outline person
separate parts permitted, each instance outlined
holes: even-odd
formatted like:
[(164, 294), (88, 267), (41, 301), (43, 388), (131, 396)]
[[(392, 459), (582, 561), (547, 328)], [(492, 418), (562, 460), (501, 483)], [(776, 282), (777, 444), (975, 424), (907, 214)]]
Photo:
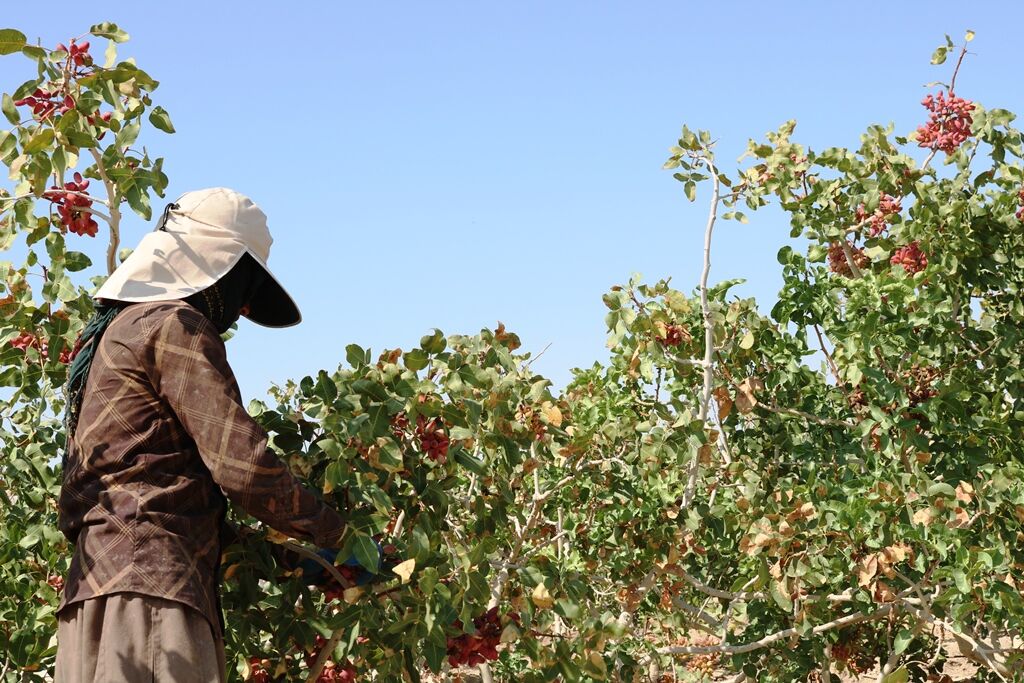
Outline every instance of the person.
[(225, 680), (223, 629), (217, 581), (227, 500), (274, 529), (326, 549), (337, 548), (346, 526), (343, 516), (301, 485), (267, 446), (268, 434), (245, 412), (221, 336), (241, 316), (266, 327), (291, 327), (302, 320), (296, 304), (266, 266), (272, 241), (264, 213), (252, 200), (228, 188), (187, 192), (165, 210), (156, 227), (96, 292), (97, 310), (79, 338), (69, 372), (63, 481), (58, 505), (60, 529), (75, 547), (58, 610), (57, 683), (164, 681), (178, 683), (212, 683)]

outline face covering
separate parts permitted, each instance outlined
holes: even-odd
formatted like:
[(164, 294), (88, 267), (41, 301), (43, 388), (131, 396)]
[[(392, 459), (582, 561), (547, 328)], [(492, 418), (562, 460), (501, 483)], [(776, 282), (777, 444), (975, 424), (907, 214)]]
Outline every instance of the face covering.
[(220, 334), (224, 333), (239, 319), (241, 309), (247, 305), (266, 278), (265, 270), (246, 252), (235, 266), (214, 284), (184, 299), (184, 301), (202, 312), (211, 322)]

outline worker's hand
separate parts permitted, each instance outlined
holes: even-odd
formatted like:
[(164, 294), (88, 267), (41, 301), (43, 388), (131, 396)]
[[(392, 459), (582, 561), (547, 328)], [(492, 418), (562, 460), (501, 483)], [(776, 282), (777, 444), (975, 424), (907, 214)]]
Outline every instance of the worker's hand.
[[(336, 565), (339, 572), (350, 585), (363, 585), (373, 582), (386, 573), (388, 563), (383, 561), (383, 552), (380, 544), (376, 542), (378, 572), (372, 572), (365, 569), (353, 555), (348, 557), (339, 564), (337, 560), (338, 555), (337, 551), (326, 549), (319, 550), (317, 554), (328, 563)], [(334, 575), (321, 564), (310, 558), (306, 558), (298, 565), (302, 570), (302, 575), (307, 585), (314, 585), (326, 590), (332, 587), (337, 587), (338, 582)]]

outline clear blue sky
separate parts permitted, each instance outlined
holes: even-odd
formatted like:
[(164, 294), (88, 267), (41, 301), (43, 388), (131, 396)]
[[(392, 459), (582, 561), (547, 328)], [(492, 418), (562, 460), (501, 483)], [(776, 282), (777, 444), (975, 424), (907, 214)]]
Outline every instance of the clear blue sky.
[[(170, 200), (189, 189), (225, 184), (250, 195), (267, 211), (276, 241), (269, 264), (301, 305), (306, 321), (289, 330), (265, 330), (245, 321), (228, 351), (246, 397), (262, 396), (268, 384), (338, 366), (350, 341), (374, 348), (413, 346), (431, 327), (468, 334), (501, 320), (535, 352), (552, 345), (534, 367), (563, 386), (573, 368), (605, 359), (602, 292), (639, 271), (651, 281), (668, 276), (687, 292), (698, 280), (706, 191), (690, 206), (670, 173), (659, 170), (683, 123), (713, 131), (726, 169), (747, 143), (790, 118), (798, 119), (796, 138), (813, 146), (855, 145), (866, 124), (893, 122), (905, 134), (923, 121), (924, 83), (949, 78), (949, 69), (928, 66), (929, 54), (948, 32), (959, 42), (968, 27), (978, 33), (958, 81), (958, 93), (988, 106), (1023, 111), (1021, 29), (1024, 10), (1018, 2), (839, 3), (781, 2), (222, 2), (179, 0), (172, 3), (6, 3), (1, 22), (51, 46), (105, 19), (119, 23), (133, 38), (120, 49), (162, 82), (154, 99), (171, 113), (177, 135), (148, 130), (142, 142), (167, 160)], [(789, 236), (781, 213), (754, 214), (750, 225), (719, 224), (711, 279), (748, 278), (740, 292), (770, 308), (780, 284), (775, 254)], [(29, 61), (13, 56), (0, 59), (0, 85), (7, 92), (31, 75)], [(133, 216), (125, 231), (131, 247), (149, 227)]]

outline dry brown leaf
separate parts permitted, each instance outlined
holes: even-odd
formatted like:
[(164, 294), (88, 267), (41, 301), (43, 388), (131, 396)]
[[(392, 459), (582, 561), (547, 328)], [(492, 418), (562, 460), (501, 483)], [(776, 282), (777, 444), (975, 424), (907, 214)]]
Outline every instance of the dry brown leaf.
[(878, 573), (878, 558), (876, 554), (872, 554), (862, 559), (857, 568), (858, 584), (862, 587), (867, 588), (873, 583)]
[(958, 501), (965, 503), (970, 503), (972, 500), (972, 495), (974, 492), (974, 488), (969, 482), (960, 482), (956, 488), (956, 497)]
[(743, 414), (749, 414), (758, 404), (756, 393), (763, 390), (764, 386), (763, 382), (756, 378), (751, 377), (744, 380), (738, 385), (735, 405), (738, 411)]
[(912, 524), (919, 525), (928, 526), (935, 520), (935, 513), (933, 509), (929, 507), (930, 508), (923, 508), (914, 513), (912, 517)]
[(896, 599), (896, 594), (889, 585), (882, 581), (878, 581), (873, 594), (874, 600), (879, 603), (885, 603), (894, 602)]
[(951, 528), (966, 528), (970, 522), (970, 515), (963, 507), (957, 507), (954, 511), (954, 517), (946, 524)]

